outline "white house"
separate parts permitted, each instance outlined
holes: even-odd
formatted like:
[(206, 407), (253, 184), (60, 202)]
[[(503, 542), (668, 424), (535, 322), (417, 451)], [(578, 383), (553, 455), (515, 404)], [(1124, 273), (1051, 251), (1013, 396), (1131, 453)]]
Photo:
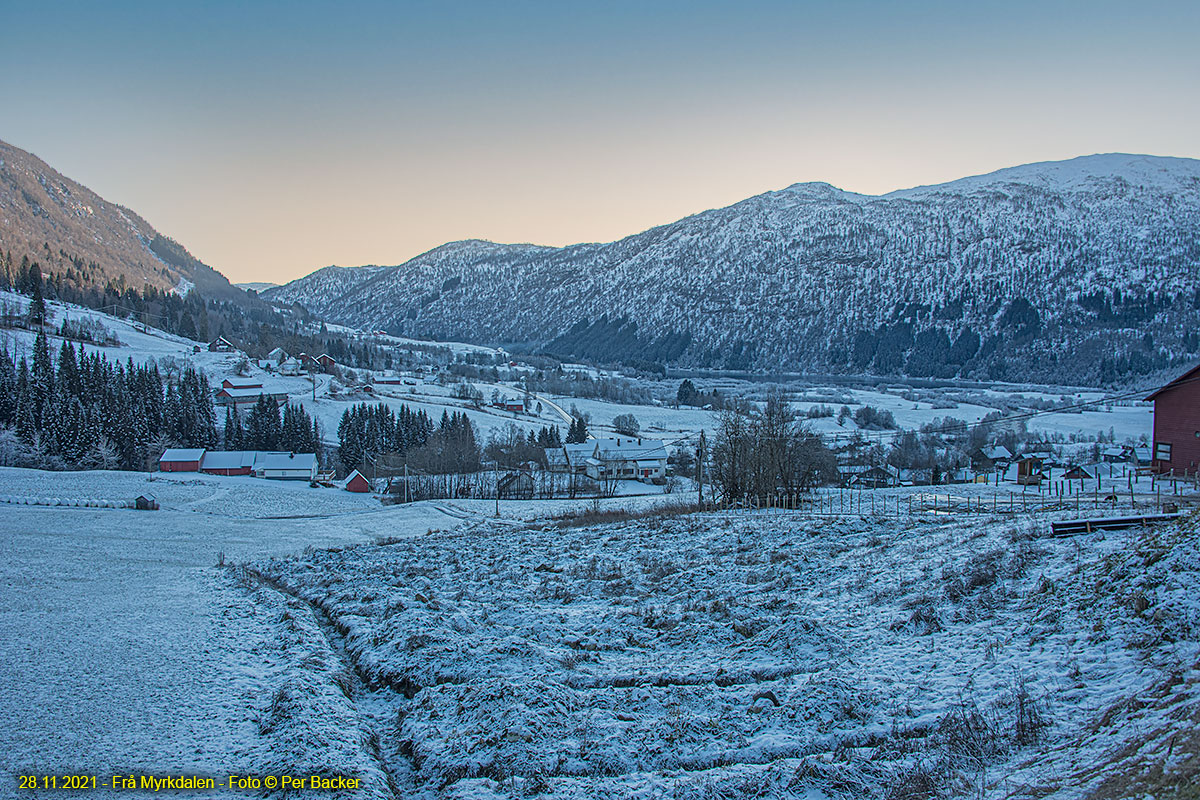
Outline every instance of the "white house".
[(586, 473), (595, 480), (622, 479), (648, 481), (664, 478), (666, 470), (668, 453), (664, 441), (650, 439), (618, 437), (618, 438), (595, 440), (593, 453), (587, 460)]
[(317, 462), (315, 454), (276, 452), (259, 453), (254, 462), (254, 471), (256, 476), (269, 479), (288, 480), (300, 480), (315, 481), (317, 473)]

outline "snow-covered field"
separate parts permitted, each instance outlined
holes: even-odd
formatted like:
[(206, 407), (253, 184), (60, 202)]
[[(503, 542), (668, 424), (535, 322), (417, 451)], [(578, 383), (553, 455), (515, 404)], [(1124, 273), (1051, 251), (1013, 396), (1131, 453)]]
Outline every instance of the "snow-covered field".
[(391, 724), (378, 731), (380, 760), (406, 797), (884, 797), (927, 784), (952, 794), (1078, 797), (1121, 770), (1118, 748), (1136, 741), (1143, 759), (1165, 759), (1170, 736), (1185, 729), (1168, 715), (1200, 714), (1200, 554), (1196, 521), (1170, 530), (1049, 539), (1035, 523), (987, 518), (890, 523), (857, 519), (815, 521), (790, 515), (734, 514), (646, 520), (596, 528), (516, 527), (485, 523), (387, 544), (325, 551), (253, 564), (256, 571), (327, 618)]
[[(371, 496), (244, 478), (104, 472), (58, 473), (0, 468), (0, 496), (125, 498), (153, 492), (162, 511), (0, 505), (0, 715), (0, 780), (48, 771), (243, 774), (294, 771), (361, 776), (360, 797), (882, 797), (931, 779), (950, 794), (1079, 796), (1113, 774), (1138, 773), (1121, 747), (1154, 764), (1190, 751), (1180, 720), (1200, 723), (1200, 535), (1194, 518), (1177, 528), (1046, 539), (1044, 521), (1008, 516), (812, 517), (780, 511), (657, 517), (591, 527), (559, 527), (552, 517), (593, 510), (593, 501), (506, 502), (454, 501), (383, 507)], [(661, 495), (603, 500), (596, 507), (647, 511), (685, 498)], [(944, 490), (981, 497), (997, 488), (974, 485)], [(920, 489), (878, 493), (897, 499)]]

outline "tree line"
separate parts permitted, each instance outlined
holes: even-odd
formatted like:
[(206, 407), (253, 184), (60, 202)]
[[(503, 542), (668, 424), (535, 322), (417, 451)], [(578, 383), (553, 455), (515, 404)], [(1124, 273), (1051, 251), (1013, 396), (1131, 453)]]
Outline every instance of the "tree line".
[(189, 367), (177, 376), (163, 376), (155, 366), (111, 361), (99, 353), (88, 353), (65, 340), (55, 362), (44, 330), (37, 332), (31, 362), (23, 356), (17, 361), (6, 351), (0, 359), (0, 436), (3, 440), (3, 458), (7, 465), (57, 469), (80, 468), (139, 470), (149, 468), (166, 446), (211, 447), (218, 442), (210, 388), (204, 375)]

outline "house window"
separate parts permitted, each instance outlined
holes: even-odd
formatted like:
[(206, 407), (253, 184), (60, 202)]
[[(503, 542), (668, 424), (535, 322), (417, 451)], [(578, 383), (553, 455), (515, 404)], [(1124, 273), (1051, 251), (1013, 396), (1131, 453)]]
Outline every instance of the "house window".
[(1171, 453), (1172, 445), (1169, 443), (1158, 442), (1155, 446), (1155, 459), (1161, 461), (1169, 462), (1171, 459)]

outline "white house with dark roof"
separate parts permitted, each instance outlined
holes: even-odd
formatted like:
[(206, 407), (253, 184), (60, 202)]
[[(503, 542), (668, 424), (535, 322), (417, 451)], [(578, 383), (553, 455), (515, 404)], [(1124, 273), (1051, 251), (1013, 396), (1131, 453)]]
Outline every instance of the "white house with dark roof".
[(300, 480), (315, 481), (317, 474), (317, 461), (314, 453), (259, 452), (254, 463), (254, 474), (258, 477), (281, 480)]
[(587, 460), (586, 471), (589, 477), (598, 480), (612, 479), (649, 481), (664, 478), (666, 470), (668, 455), (664, 441), (631, 437), (616, 438), (595, 440), (593, 453)]

